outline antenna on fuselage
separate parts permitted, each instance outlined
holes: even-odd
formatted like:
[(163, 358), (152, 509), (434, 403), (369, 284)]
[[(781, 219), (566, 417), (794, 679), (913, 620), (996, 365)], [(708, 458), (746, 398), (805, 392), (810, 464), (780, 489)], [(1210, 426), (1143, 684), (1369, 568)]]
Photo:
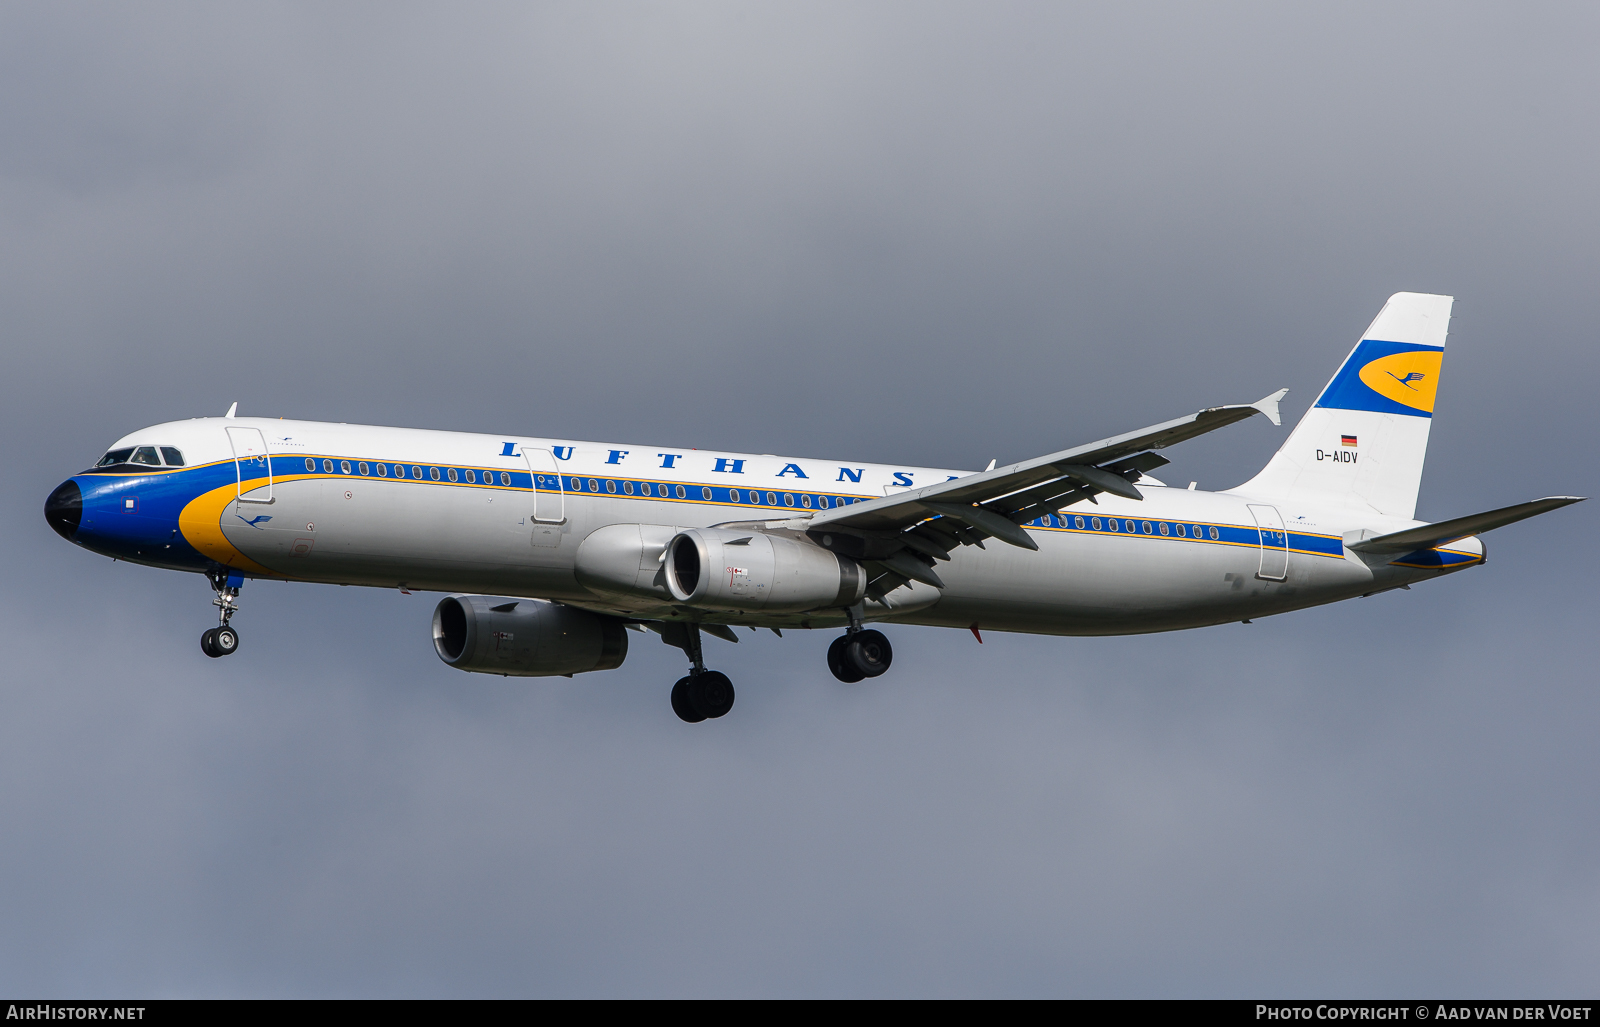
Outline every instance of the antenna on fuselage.
[(230, 406), (224, 417), (226, 418), (234, 418), (237, 410), (238, 403), (235, 401)]

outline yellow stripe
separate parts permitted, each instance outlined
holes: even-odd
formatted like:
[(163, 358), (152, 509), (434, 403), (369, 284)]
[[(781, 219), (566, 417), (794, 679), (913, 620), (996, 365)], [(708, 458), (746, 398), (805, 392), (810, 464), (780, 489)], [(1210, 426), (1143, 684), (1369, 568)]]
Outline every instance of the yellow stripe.
[(221, 531), (220, 524), (223, 513), (238, 497), (238, 484), (234, 483), (217, 488), (201, 494), (185, 505), (178, 518), (179, 529), (192, 547), (209, 558), (228, 567), (253, 573), (282, 576), (245, 556), (228, 541)]

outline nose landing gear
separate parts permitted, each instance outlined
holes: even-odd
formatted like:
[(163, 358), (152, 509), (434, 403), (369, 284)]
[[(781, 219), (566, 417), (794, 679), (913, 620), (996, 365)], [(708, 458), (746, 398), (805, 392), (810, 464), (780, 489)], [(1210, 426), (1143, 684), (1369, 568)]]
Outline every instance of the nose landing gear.
[(216, 595), (212, 602), (219, 610), (219, 626), (208, 630), (202, 634), (201, 647), (206, 656), (214, 658), (230, 655), (236, 651), (239, 645), (239, 634), (228, 623), (237, 611), (237, 599), (244, 577), (223, 570), (207, 571), (207, 577)]

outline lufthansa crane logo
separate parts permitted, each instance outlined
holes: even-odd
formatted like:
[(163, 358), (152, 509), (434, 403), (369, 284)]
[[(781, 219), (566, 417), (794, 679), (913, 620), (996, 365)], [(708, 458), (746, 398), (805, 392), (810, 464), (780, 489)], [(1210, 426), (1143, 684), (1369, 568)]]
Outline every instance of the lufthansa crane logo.
[(240, 515), (236, 514), (237, 517), (248, 525), (259, 530), (262, 524), (272, 519), (271, 515), (259, 515), (253, 518), (247, 519)]
[(1402, 407), (1429, 414), (1433, 411), (1443, 353), (1442, 349), (1418, 349), (1398, 352), (1369, 361), (1359, 371), (1359, 380), (1375, 393)]

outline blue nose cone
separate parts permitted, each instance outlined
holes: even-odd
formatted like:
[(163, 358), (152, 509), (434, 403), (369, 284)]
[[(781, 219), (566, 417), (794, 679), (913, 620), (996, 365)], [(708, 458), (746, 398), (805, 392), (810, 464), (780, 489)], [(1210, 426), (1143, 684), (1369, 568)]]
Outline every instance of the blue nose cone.
[(44, 511), (45, 517), (50, 527), (69, 542), (74, 541), (81, 522), (83, 510), (82, 492), (76, 482), (68, 480), (56, 488), (46, 500)]

